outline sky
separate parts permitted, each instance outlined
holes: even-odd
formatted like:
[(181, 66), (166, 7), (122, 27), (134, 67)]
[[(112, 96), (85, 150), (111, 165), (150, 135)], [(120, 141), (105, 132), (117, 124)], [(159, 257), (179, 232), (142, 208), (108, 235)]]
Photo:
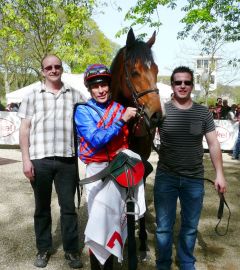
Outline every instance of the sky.
[[(159, 29), (150, 29), (146, 27), (135, 27), (133, 28), (135, 35), (143, 33), (147, 33), (146, 42), (152, 35), (155, 30), (159, 31), (157, 33), (156, 41), (152, 48), (154, 55), (155, 62), (157, 63), (159, 70), (159, 75), (170, 75), (173, 69), (177, 66), (182, 65), (187, 65), (194, 69), (194, 59), (199, 53), (199, 44), (189, 38), (185, 40), (177, 40), (177, 32), (183, 29), (183, 24), (180, 23), (180, 19), (184, 16), (183, 15), (179, 8), (173, 10), (163, 7), (159, 8), (159, 17), (162, 24)], [(130, 6), (134, 5), (137, 0), (128, 0), (130, 1), (119, 0), (118, 3), (122, 6), (123, 10), (120, 14), (114, 5), (109, 4), (108, 8), (104, 8), (104, 14), (96, 14), (93, 18), (97, 23), (100, 29), (106, 36), (108, 38), (120, 45), (121, 47), (125, 45), (126, 39), (126, 34), (117, 39), (115, 36), (116, 32), (125, 26), (128, 26), (129, 22), (124, 22), (124, 15)], [(235, 56), (239, 43), (237, 44), (232, 44), (228, 46), (228, 52)], [(232, 71), (228, 72), (232, 75)], [(112, 1), (107, 1), (111, 4)], [(239, 84), (239, 81), (234, 83)]]

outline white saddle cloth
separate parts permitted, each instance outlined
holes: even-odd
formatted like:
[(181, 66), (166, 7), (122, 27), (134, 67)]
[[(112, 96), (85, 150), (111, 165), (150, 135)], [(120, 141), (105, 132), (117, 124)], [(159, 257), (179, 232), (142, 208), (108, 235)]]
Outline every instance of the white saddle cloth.
[[(123, 259), (123, 250), (127, 235), (126, 198), (126, 189), (118, 185), (115, 181), (109, 180), (104, 181), (100, 180), (86, 185), (86, 191), (89, 217), (85, 231), (85, 243), (92, 251), (102, 265), (103, 265), (111, 254), (115, 255), (120, 263)], [(134, 197), (137, 203), (135, 205), (135, 212), (139, 214), (134, 217), (138, 219), (146, 212), (145, 195), (143, 181), (140, 181), (138, 185), (134, 189)], [(92, 176), (106, 167), (109, 163), (105, 162), (103, 163), (92, 163), (86, 166), (86, 177)], [(124, 150), (130, 155), (140, 158), (137, 154), (129, 150)]]

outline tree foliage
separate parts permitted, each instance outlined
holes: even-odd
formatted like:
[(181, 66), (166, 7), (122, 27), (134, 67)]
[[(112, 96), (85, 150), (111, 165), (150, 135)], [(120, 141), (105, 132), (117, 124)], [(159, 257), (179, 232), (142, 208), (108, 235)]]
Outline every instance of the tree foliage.
[(81, 72), (85, 69), (87, 65), (93, 62), (101, 62), (108, 65), (116, 49), (116, 45), (105, 38), (91, 18), (95, 5), (95, 0), (40, 0), (36, 1), (30, 0), (0, 0), (0, 66), (4, 81), (4, 86), (7, 93), (16, 85), (16, 79), (20, 80), (18, 84), (25, 85), (24, 76), (17, 76), (22, 73), (25, 74), (25, 79), (29, 74), (29, 79), (34, 75), (40, 77), (40, 63), (42, 58), (46, 55), (51, 53), (56, 54), (70, 67), (72, 72)]
[[(180, 6), (185, 15), (181, 20), (184, 25), (184, 29), (179, 34), (180, 39), (188, 36), (192, 33), (198, 32), (199, 36), (202, 33), (206, 33), (206, 31), (220, 34), (225, 41), (240, 41), (240, 0), (186, 0), (184, 6)], [(180, 5), (183, 5), (183, 1), (169, 0), (137, 0), (136, 5), (131, 8), (126, 15), (126, 20), (132, 21), (132, 26), (140, 24), (141, 25), (147, 25), (151, 27), (160, 27), (161, 22), (157, 15), (154, 21), (152, 14), (158, 15), (158, 8), (161, 6), (166, 6), (173, 9)], [(127, 31), (124, 28), (122, 32)]]

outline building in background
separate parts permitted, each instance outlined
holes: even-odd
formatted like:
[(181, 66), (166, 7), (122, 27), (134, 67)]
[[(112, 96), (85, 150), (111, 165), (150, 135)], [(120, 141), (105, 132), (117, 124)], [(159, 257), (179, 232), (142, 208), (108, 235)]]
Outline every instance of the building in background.
[[(210, 55), (206, 56), (198, 55), (200, 56), (194, 57), (195, 67), (194, 66), (195, 79), (195, 90), (201, 92), (203, 92), (203, 94), (206, 94), (206, 90), (208, 94), (208, 92), (216, 90), (218, 81), (217, 80), (218, 60), (222, 59), (220, 57), (208, 56)], [(207, 87), (208, 89), (205, 88)]]

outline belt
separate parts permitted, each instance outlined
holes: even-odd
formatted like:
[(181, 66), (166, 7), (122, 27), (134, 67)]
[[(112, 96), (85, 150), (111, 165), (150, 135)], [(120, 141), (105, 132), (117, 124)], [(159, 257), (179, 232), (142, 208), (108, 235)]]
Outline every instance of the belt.
[(54, 156), (49, 156), (51, 157), (46, 157), (43, 159), (53, 160), (65, 162), (74, 162), (75, 161), (75, 157), (68, 157)]

